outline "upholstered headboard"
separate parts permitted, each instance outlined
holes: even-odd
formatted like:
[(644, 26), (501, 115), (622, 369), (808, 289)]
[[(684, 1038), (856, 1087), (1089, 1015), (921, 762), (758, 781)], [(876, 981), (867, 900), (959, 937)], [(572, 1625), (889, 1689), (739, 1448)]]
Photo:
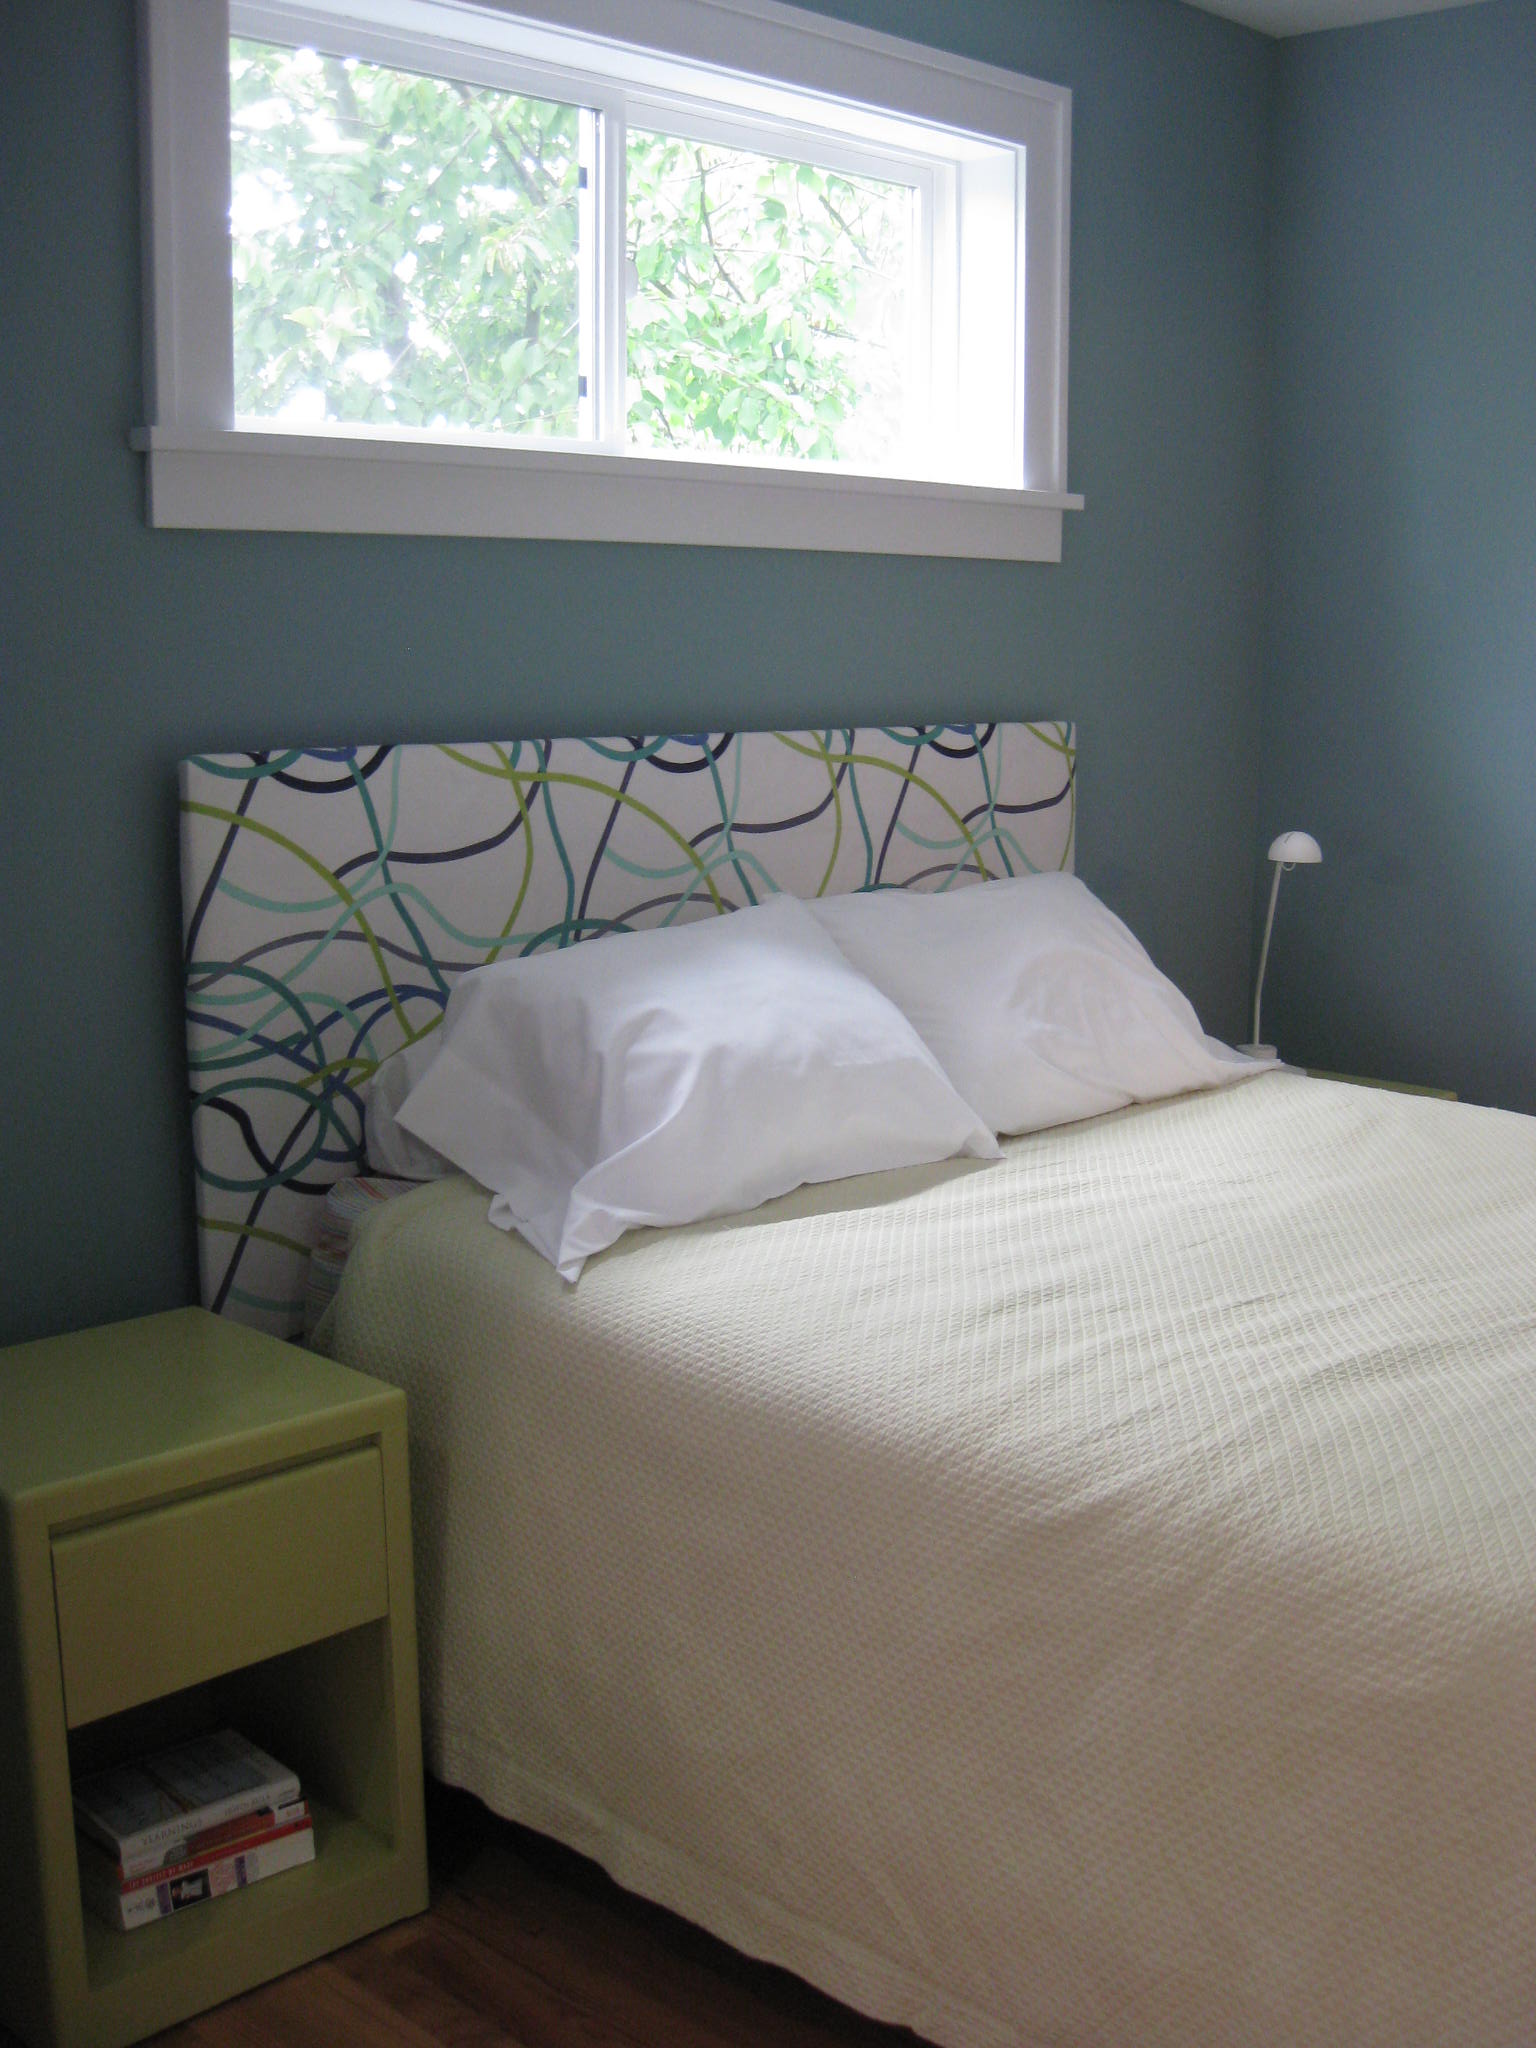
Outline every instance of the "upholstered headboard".
[(288, 1335), (300, 1327), (306, 1258), (330, 1184), (362, 1168), (362, 1084), (380, 1060), (437, 1023), (457, 975), (502, 956), (740, 907), (779, 891), (805, 897), (883, 886), (940, 889), (969, 879), (1072, 866), (1075, 816), (1075, 734), (1070, 724), (1001, 724), (366, 747), (198, 756), (181, 764), (182, 859), (188, 1042), (203, 1300), (211, 1307)]

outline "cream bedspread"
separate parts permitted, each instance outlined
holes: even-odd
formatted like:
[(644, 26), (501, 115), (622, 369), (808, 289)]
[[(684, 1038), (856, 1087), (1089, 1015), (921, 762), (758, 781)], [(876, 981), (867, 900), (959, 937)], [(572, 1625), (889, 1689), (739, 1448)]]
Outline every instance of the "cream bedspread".
[(1001, 1167), (954, 1165), (793, 1195), (747, 1217), (634, 1237), (590, 1262), (577, 1289), (484, 1219), (484, 1194), (458, 1179), (395, 1202), (368, 1225), (331, 1318), (329, 1348), (409, 1391), (428, 1764), (442, 1776), (599, 1859), (622, 1881), (871, 2011), (946, 2043), (1512, 2043), (1536, 2039), (1536, 1121), (1277, 1075), (1011, 1143)]

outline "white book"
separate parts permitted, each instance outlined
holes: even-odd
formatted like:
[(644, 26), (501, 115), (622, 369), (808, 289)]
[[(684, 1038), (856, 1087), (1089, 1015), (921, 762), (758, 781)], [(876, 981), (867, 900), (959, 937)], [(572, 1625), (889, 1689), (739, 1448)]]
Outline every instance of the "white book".
[(126, 1932), (315, 1860), (313, 1819), (307, 1816), (233, 1846), (228, 1853), (210, 1855), (153, 1871), (121, 1885), (110, 1857), (88, 1844), (81, 1845), (80, 1864), (83, 1897), (92, 1910), (112, 1925)]
[(210, 1736), (183, 1743), (136, 1762), (89, 1776), (75, 1785), (73, 1792), (76, 1825), (111, 1853), (125, 1878), (183, 1859), (198, 1834), (227, 1820), (269, 1809), (276, 1819), (302, 1799), (298, 1776), (235, 1731), (226, 1729)]

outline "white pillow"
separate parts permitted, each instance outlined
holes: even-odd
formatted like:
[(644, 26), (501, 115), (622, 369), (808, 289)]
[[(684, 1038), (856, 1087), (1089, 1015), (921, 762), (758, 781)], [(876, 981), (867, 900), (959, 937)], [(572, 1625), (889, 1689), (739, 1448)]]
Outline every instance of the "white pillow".
[(1128, 928), (1074, 876), (1049, 874), (959, 886), (940, 895), (884, 890), (820, 900), (808, 906), (848, 959), (905, 1013), (965, 1099), (995, 1132), (1018, 1135), (1127, 1105), (1241, 1079), (1262, 1068), (1205, 1035), (1189, 1002), (1155, 966)]
[(802, 903), (779, 897), (767, 904), (684, 926), (609, 937), (466, 974), (450, 997), (436, 1057), (399, 1112), (399, 1123), (493, 1191), (490, 1221), (520, 1233), (572, 1281), (588, 1257), (637, 1224), (677, 1224), (754, 1207), (801, 1184), (966, 1154), (995, 1158), (998, 1147), (897, 1009), (851, 968)]
[(453, 1165), (398, 1124), (399, 1108), (435, 1059), (442, 1035), (440, 1028), (408, 1044), (380, 1063), (361, 1091), (364, 1109), (364, 1150), (369, 1169), (376, 1175), (415, 1180), (435, 1179), (453, 1171)]

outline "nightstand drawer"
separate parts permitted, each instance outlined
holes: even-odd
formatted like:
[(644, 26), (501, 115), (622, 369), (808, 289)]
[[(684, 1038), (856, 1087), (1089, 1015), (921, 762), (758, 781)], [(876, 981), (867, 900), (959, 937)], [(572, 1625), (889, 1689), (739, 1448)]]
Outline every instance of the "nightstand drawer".
[(67, 1722), (73, 1727), (384, 1616), (389, 1608), (381, 1464), (372, 1445), (56, 1537), (51, 1546)]

